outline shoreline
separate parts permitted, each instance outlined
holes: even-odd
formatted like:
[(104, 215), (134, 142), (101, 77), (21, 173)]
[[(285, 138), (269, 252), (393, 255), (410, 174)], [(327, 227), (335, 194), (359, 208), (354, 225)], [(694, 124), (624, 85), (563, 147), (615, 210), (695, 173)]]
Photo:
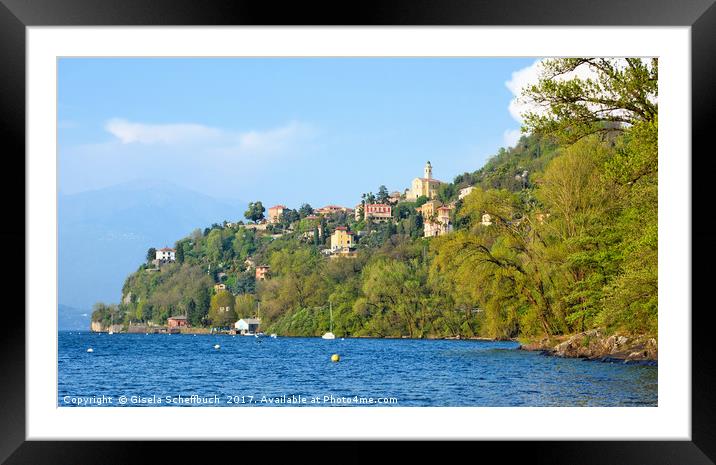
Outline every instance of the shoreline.
[(543, 339), (539, 341), (530, 341), (520, 344), (519, 350), (538, 352), (542, 355), (566, 358), (576, 358), (588, 361), (596, 361), (606, 363), (619, 363), (637, 365), (658, 366), (658, 344), (656, 339), (644, 335), (638, 336), (627, 336), (615, 334), (607, 337), (600, 328), (576, 334)]
[[(532, 340), (506, 339), (496, 339), (476, 336), (468, 337), (451, 336), (445, 337), (422, 337), (394, 336), (390, 337), (376, 336), (337, 336), (336, 339), (370, 339), (434, 341), (443, 340), (489, 342), (513, 342), (519, 345), (516, 350), (532, 352), (538, 352), (542, 355), (564, 358), (571, 358), (608, 363), (620, 363), (638, 365), (658, 366), (658, 351), (656, 339), (643, 336), (637, 336), (629, 337), (621, 335), (605, 336), (602, 331), (597, 329), (571, 335), (555, 336), (537, 341)], [(255, 337), (225, 332), (213, 332), (205, 328), (192, 328), (179, 332), (151, 332), (152, 335), (191, 335)], [(316, 339), (322, 336), (277, 335), (279, 338)], [(57, 332), (86, 332), (96, 334), (106, 334), (108, 331), (76, 330), (61, 330)], [(122, 331), (114, 334), (144, 334), (128, 331)]]

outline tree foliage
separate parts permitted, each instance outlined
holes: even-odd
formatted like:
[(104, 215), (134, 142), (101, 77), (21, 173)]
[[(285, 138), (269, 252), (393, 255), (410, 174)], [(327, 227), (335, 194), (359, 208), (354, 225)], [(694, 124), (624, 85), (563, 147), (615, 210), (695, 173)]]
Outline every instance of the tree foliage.
[[(601, 327), (611, 331), (656, 335), (658, 306), (657, 253), (658, 228), (657, 191), (658, 167), (657, 64), (655, 60), (563, 59), (547, 61), (542, 79), (525, 94), (543, 110), (526, 116), (527, 132), (513, 148), (499, 150), (481, 169), (459, 175), (439, 188), (437, 201), (454, 206), (452, 234), (427, 239), (423, 237), (423, 217), (415, 209), (429, 200), (402, 201), (393, 207), (393, 221), (377, 222), (340, 214), (307, 220), (312, 211), (308, 203), (283, 213), (278, 235), (241, 226), (213, 225), (177, 242), (177, 262), (155, 270), (139, 269), (125, 281), (122, 304), (110, 311), (107, 306), (98, 307), (92, 319), (121, 318), (163, 323), (169, 315), (187, 314), (192, 325), (228, 326), (239, 317), (254, 316), (260, 304), (262, 329), (287, 335), (318, 336), (329, 329), (329, 307), (333, 308), (333, 331), (344, 336), (541, 338)], [(330, 232), (342, 225), (355, 232), (356, 257), (328, 257), (321, 251), (328, 246)], [(381, 185), (377, 194), (363, 194), (363, 204), (387, 200), (388, 189)], [(263, 218), (263, 205), (254, 201), (245, 217), (255, 222)], [(253, 266), (270, 265), (270, 279), (256, 282)], [(228, 291), (212, 291), (221, 274)], [(458, 201), (459, 190), (470, 185), (475, 189)], [(574, 77), (582, 68), (591, 70), (589, 77)]]
[(567, 142), (572, 142), (591, 134), (625, 130), (639, 123), (656, 121), (658, 113), (658, 59), (645, 60), (638, 58), (562, 58), (543, 61), (539, 83), (527, 88), (522, 99), (540, 109), (528, 111), (525, 116), (526, 131), (552, 134)]
[(248, 208), (244, 214), (245, 218), (252, 221), (256, 223), (264, 219), (265, 208), (260, 200), (255, 202), (249, 202)]

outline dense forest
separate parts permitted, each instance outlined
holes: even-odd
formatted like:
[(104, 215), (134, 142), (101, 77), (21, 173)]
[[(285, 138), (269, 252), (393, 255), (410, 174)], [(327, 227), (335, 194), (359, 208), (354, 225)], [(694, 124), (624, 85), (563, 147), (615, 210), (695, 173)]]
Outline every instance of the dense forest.
[[(423, 238), (423, 218), (415, 209), (429, 199), (401, 200), (392, 208), (393, 222), (358, 221), (344, 213), (316, 217), (310, 204), (284, 211), (280, 222), (262, 230), (251, 226), (263, 217), (264, 206), (254, 201), (246, 213), (247, 224), (226, 222), (195, 231), (176, 242), (176, 261), (152, 270), (153, 251), (123, 286), (121, 304), (96, 304), (93, 321), (165, 323), (170, 315), (187, 315), (192, 326), (223, 327), (260, 312), (263, 331), (287, 335), (320, 335), (329, 328), (329, 304), (333, 311), (333, 330), (338, 336), (535, 338), (576, 333), (597, 327), (609, 333), (657, 336), (657, 145), (658, 119), (657, 93), (658, 63), (654, 59), (546, 59), (539, 82), (525, 91), (522, 97), (534, 110), (525, 114), (524, 135), (513, 148), (502, 149), (477, 171), (456, 175), (453, 182), (441, 185), (437, 198), (444, 203), (456, 202), (450, 218), (455, 230), (439, 237)], [(340, 225), (355, 233), (357, 257), (329, 258), (321, 251), (329, 246), (331, 233)], [(270, 280), (255, 281), (255, 265), (270, 265)], [(386, 201), (387, 189), (381, 185), (376, 194), (364, 193), (363, 200)], [(460, 188), (476, 187), (465, 199), (457, 199)], [(574, 78), (576, 69), (586, 69), (592, 78)], [(215, 290), (216, 283), (223, 283), (227, 290)]]

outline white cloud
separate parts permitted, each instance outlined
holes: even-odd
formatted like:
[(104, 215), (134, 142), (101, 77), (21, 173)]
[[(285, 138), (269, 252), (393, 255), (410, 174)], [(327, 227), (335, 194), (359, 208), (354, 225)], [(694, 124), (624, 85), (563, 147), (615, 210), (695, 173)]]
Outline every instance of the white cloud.
[(317, 133), (311, 125), (296, 121), (291, 121), (284, 125), (266, 130), (257, 130), (241, 131), (221, 129), (193, 123), (173, 124), (148, 124), (129, 121), (115, 117), (106, 123), (105, 128), (121, 145), (134, 144), (171, 147), (175, 150), (193, 144), (200, 144), (203, 152), (231, 156), (276, 153), (290, 151)]
[(204, 140), (215, 138), (221, 136), (221, 131), (217, 129), (197, 124), (148, 124), (131, 122), (123, 119), (116, 118), (108, 121), (105, 126), (105, 129), (117, 138), (122, 144), (138, 143), (143, 144), (173, 144)]
[(521, 137), (521, 133), (520, 129), (515, 129), (513, 130), (508, 130), (504, 131), (503, 136), (503, 143), (505, 147), (511, 147), (515, 146)]
[(508, 109), (511, 116), (522, 125), (523, 121), (521, 114), (530, 108), (527, 103), (522, 101), (520, 97), (523, 90), (531, 85), (536, 84), (540, 73), (542, 60), (537, 60), (531, 65), (517, 71), (513, 72), (509, 81), (504, 83), (513, 95), (513, 97), (509, 104)]
[(293, 121), (283, 126), (265, 131), (258, 131), (254, 130), (238, 134), (238, 143), (236, 150), (241, 153), (250, 152), (274, 152), (283, 150), (300, 141), (313, 136), (315, 132), (311, 126), (299, 122)]

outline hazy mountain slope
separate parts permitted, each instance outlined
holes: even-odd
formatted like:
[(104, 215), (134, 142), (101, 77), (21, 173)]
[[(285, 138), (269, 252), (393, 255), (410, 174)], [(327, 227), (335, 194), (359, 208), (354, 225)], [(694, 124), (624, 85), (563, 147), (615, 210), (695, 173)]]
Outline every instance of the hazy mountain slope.
[(58, 330), (89, 330), (90, 323), (91, 311), (86, 309), (81, 309), (60, 304), (58, 307)]
[(99, 300), (118, 302), (125, 277), (143, 261), (149, 247), (172, 246), (175, 240), (188, 234), (195, 228), (203, 228), (212, 223), (240, 219), (245, 209), (243, 202), (230, 203), (168, 183), (151, 181), (136, 181), (103, 189), (58, 197), (59, 249), (59, 302), (65, 305), (89, 309), (93, 303)]

